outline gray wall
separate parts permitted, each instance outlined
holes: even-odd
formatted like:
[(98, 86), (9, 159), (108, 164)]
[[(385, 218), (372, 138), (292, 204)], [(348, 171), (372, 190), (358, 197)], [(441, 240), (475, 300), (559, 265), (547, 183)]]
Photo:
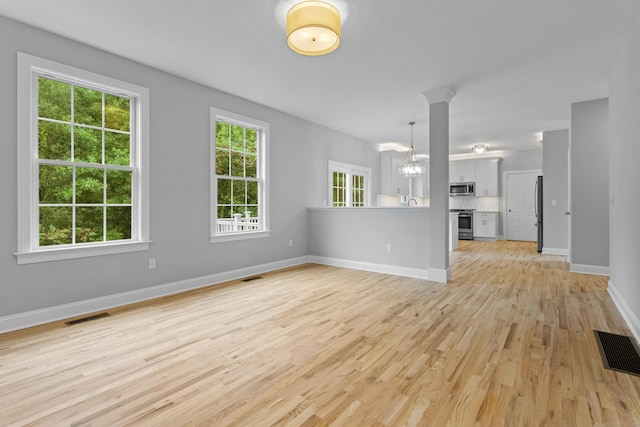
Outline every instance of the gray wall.
[(570, 142), (571, 230), (570, 239), (571, 263), (586, 266), (609, 267), (609, 156), (608, 151), (610, 142), (609, 127), (608, 99), (600, 99), (571, 104), (571, 138)]
[(609, 145), (610, 193), (613, 203), (610, 210), (610, 288), (614, 288), (620, 301), (626, 303), (628, 311), (625, 316), (628, 322), (633, 325), (636, 337), (640, 340), (640, 228), (637, 220), (640, 209), (640, 191), (638, 187), (638, 160), (640, 156), (640, 54), (640, 13), (636, 13), (628, 34), (622, 45), (610, 79), (610, 111), (611, 136)]
[(381, 167), (380, 154), (372, 143), (354, 138), (336, 131), (322, 127), (316, 126), (311, 129), (307, 128), (305, 136), (314, 143), (305, 146), (305, 152), (301, 160), (306, 159), (306, 173), (310, 175), (311, 183), (309, 187), (307, 201), (309, 206), (319, 207), (327, 206), (328, 190), (328, 161), (331, 160), (371, 168), (371, 192), (370, 196), (371, 206), (375, 205), (375, 195), (380, 192), (380, 174)]
[[(379, 172), (379, 157), (375, 148), (360, 140), (265, 107), (13, 21), (0, 17), (0, 104), (2, 155), (0, 159), (0, 236), (0, 317), (148, 287), (308, 255), (308, 218), (307, 207), (310, 202), (319, 204), (326, 197), (326, 159), (362, 164)], [(16, 106), (17, 50), (150, 88), (151, 110), (150, 231), (152, 242), (150, 251), (25, 265), (17, 265), (14, 253), (16, 249)], [(213, 244), (209, 244), (209, 109), (210, 105), (271, 123), (271, 238)], [(149, 257), (157, 258), (157, 269), (148, 269)], [(290, 239), (295, 243), (291, 249), (287, 243)]]
[[(543, 132), (543, 174), (544, 178), (543, 197), (543, 249), (568, 250), (568, 218), (565, 214), (568, 209), (568, 156), (569, 130)], [(551, 205), (554, 200), (556, 205)]]
[(500, 177), (502, 177), (502, 172), (507, 171), (532, 170), (541, 169), (543, 162), (543, 152), (542, 145), (539, 149), (527, 150), (515, 150), (503, 152), (502, 156), (503, 158), (501, 165)]

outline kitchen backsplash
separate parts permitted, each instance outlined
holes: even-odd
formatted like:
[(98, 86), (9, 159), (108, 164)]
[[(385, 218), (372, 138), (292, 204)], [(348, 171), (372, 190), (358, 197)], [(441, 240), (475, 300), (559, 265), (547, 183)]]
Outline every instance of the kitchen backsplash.
[[(377, 194), (376, 197), (376, 206), (380, 207), (401, 206), (405, 206), (408, 204), (406, 202), (402, 203), (402, 195), (389, 195)], [(429, 199), (424, 197), (417, 197), (412, 198), (416, 200), (416, 204), (411, 200), (411, 206), (429, 206)]]
[[(483, 197), (463, 196), (449, 197), (449, 209), (474, 209), (480, 211), (500, 211), (500, 197)], [(378, 194), (376, 197), (376, 206), (380, 207), (399, 206), (406, 206), (406, 202), (402, 204), (401, 195), (388, 195)], [(412, 206), (429, 206), (429, 198), (421, 197), (415, 197), (417, 204), (411, 203)]]
[(500, 211), (500, 197), (483, 197), (463, 196), (449, 197), (449, 209), (474, 209), (480, 211)]

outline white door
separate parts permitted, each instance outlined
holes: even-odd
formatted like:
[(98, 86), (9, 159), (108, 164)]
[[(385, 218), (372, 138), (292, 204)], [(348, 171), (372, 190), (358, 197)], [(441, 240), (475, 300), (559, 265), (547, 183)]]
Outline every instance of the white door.
[(537, 241), (537, 233), (536, 222), (534, 193), (538, 172), (530, 172), (528, 173), (512, 173), (506, 175), (506, 199), (507, 221), (507, 240), (532, 241)]

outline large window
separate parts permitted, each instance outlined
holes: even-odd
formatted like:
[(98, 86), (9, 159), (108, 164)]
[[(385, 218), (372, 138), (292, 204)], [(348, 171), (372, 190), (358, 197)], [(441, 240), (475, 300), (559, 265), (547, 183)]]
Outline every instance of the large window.
[(19, 214), (18, 263), (25, 263), (148, 249), (148, 231), (146, 217), (146, 169), (142, 166), (146, 154), (146, 144), (143, 129), (148, 94), (146, 89), (27, 55), (19, 54), (19, 127), (18, 150), (20, 154), (19, 169)]
[(246, 117), (212, 108), (211, 110), (213, 167), (212, 168), (212, 206), (211, 241), (223, 241), (268, 236), (267, 182), (267, 153), (269, 130), (269, 124)]
[(369, 168), (343, 163), (333, 161), (329, 161), (329, 198), (333, 207), (364, 207), (370, 205), (369, 197), (370, 191), (370, 179), (371, 171)]

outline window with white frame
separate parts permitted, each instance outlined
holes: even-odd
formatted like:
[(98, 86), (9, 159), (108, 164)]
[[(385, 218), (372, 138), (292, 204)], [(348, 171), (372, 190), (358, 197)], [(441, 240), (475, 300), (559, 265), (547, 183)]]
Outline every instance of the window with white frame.
[(18, 264), (144, 250), (149, 248), (148, 224), (147, 165), (148, 140), (148, 89), (43, 59), (20, 53), (18, 57), (18, 154)]
[(211, 174), (212, 202), (211, 225), (211, 242), (217, 242), (268, 236), (269, 231), (267, 197), (268, 182), (267, 177), (267, 161), (269, 130), (269, 124), (255, 119), (213, 108), (211, 108), (211, 124), (212, 130), (211, 147), (213, 163)]
[(364, 207), (370, 205), (370, 183), (371, 169), (365, 167), (333, 161), (329, 161), (329, 181), (328, 185), (329, 191), (329, 198), (332, 207)]

